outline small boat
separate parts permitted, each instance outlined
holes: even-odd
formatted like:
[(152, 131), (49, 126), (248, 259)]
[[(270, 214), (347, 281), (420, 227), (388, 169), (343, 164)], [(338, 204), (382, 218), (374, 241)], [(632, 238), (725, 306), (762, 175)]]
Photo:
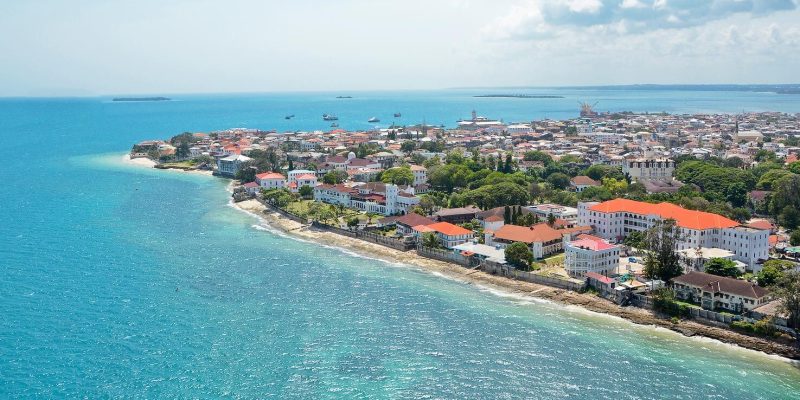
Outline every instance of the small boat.
[(334, 121), (338, 120), (338, 117), (332, 114), (323, 114), (323, 120), (328, 121)]
[(286, 121), (287, 120), (291, 119), (296, 115), (293, 114), (285, 116)]
[(380, 118), (379, 120), (377, 117), (374, 117), (370, 118), (367, 122), (371, 123), (375, 123), (380, 122)]
[(397, 118), (401, 117), (401, 113), (394, 113), (394, 117)]
[(331, 128), (335, 128), (339, 127), (339, 124), (334, 122), (334, 124), (333, 122), (330, 126)]
[(336, 96), (337, 99), (350, 99), (353, 97), (351, 96)]

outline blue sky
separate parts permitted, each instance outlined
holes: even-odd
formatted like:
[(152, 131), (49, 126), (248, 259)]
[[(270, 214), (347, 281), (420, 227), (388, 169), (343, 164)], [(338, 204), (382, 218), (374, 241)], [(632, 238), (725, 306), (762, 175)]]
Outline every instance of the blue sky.
[(419, 0), (263, 1), (251, 0), (23, 1), (0, 0), (0, 96), (94, 95), (105, 94), (243, 92), (317, 90), (426, 89), (468, 86), (568, 85), (648, 83), (797, 83), (800, 64), (800, 13), (797, 0)]

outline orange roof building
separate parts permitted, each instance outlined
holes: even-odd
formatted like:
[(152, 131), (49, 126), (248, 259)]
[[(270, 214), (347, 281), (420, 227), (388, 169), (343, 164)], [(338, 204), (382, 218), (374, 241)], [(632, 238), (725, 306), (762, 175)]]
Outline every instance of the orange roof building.
[(678, 250), (692, 249), (702, 247), (725, 249), (734, 253), (734, 259), (745, 263), (752, 272), (760, 271), (760, 264), (769, 256), (769, 230), (743, 226), (738, 222), (717, 214), (687, 209), (674, 204), (664, 202), (655, 204), (623, 199), (616, 199), (600, 203), (592, 202), (578, 204), (578, 224), (592, 227), (595, 235), (605, 239), (619, 242), (632, 232), (646, 231), (660, 221), (670, 219), (675, 221), (680, 230), (681, 237), (678, 243)]

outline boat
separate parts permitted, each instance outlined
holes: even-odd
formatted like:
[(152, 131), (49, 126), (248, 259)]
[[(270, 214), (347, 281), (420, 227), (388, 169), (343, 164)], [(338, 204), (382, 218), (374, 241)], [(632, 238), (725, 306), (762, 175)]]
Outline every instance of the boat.
[(285, 116), (286, 121), (287, 120), (291, 119), (296, 115), (293, 114)]
[(401, 113), (394, 113), (394, 117), (397, 118), (401, 117)]
[(334, 121), (338, 120), (338, 117), (332, 114), (323, 114), (322, 118), (323, 118), (324, 121)]
[(337, 99), (350, 99), (353, 97), (351, 96), (336, 96)]
[(339, 124), (334, 122), (334, 124), (333, 122), (330, 126), (331, 128), (335, 128), (339, 127)]
[(375, 123), (380, 122), (380, 118), (379, 120), (377, 117), (374, 117), (370, 118), (367, 122), (371, 123)]

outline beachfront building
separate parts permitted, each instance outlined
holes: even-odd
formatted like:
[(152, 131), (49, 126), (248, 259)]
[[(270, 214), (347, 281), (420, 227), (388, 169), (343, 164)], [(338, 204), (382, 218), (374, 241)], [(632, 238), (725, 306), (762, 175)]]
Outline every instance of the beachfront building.
[(668, 159), (642, 158), (638, 158), (623, 161), (623, 173), (628, 175), (634, 181), (644, 180), (661, 181), (671, 181), (675, 168), (675, 161)]
[(359, 210), (388, 216), (392, 215), (405, 214), (412, 208), (419, 203), (419, 197), (415, 195), (414, 188), (409, 186), (402, 187), (392, 184), (385, 184), (377, 181), (353, 186), (324, 184), (314, 187), (314, 200), (330, 204), (341, 205)]
[(318, 180), (315, 172), (310, 170), (302, 170), (293, 170), (288, 172), (288, 180), (287, 186), (291, 192), (296, 193), (304, 186), (308, 186), (312, 188), (316, 187), (318, 184)]
[(507, 224), (504, 225), (495, 231), (485, 233), (485, 244), (504, 248), (513, 243), (520, 242), (527, 244), (530, 248), (535, 259), (540, 259), (559, 251), (563, 249), (562, 232), (552, 228), (545, 223), (541, 223), (530, 227)]
[(760, 263), (769, 258), (769, 231), (742, 226), (737, 222), (717, 214), (686, 209), (670, 203), (653, 204), (625, 199), (615, 199), (601, 203), (593, 202), (578, 203), (578, 224), (592, 226), (595, 235), (608, 240), (619, 242), (632, 232), (645, 231), (655, 225), (657, 221), (668, 219), (675, 220), (683, 237), (678, 243), (678, 250), (695, 249), (699, 247), (720, 248), (735, 253), (734, 259), (743, 262), (753, 272), (760, 272)]
[(446, 222), (439, 222), (431, 224), (414, 226), (412, 229), (419, 237), (420, 242), (423, 234), (430, 232), (436, 235), (437, 239), (442, 246), (448, 249), (453, 249), (454, 247), (472, 240), (474, 237), (474, 232), (459, 226)]
[(712, 310), (721, 309), (739, 313), (746, 312), (765, 304), (770, 300), (769, 291), (748, 281), (725, 277), (694, 271), (675, 278), (671, 281), (677, 297), (691, 302), (698, 303), (705, 309)]
[(287, 186), (286, 179), (282, 174), (274, 172), (267, 172), (265, 173), (257, 174), (255, 178), (255, 182), (261, 187), (268, 190), (271, 189), (279, 189), (283, 188)]
[(619, 264), (620, 250), (619, 246), (611, 244), (604, 240), (598, 237), (586, 234), (577, 236), (577, 240), (570, 241), (564, 244), (565, 256), (565, 270), (572, 277), (585, 277), (587, 272), (593, 272), (605, 276), (615, 273)]
[(397, 233), (404, 236), (413, 234), (412, 228), (416, 226), (433, 224), (436, 221), (412, 212), (401, 216), (389, 216), (378, 221), (378, 224), (382, 226), (389, 226), (394, 225)]
[(235, 177), (239, 170), (242, 164), (252, 159), (243, 155), (237, 154), (233, 154), (217, 159), (217, 174), (228, 177)]

